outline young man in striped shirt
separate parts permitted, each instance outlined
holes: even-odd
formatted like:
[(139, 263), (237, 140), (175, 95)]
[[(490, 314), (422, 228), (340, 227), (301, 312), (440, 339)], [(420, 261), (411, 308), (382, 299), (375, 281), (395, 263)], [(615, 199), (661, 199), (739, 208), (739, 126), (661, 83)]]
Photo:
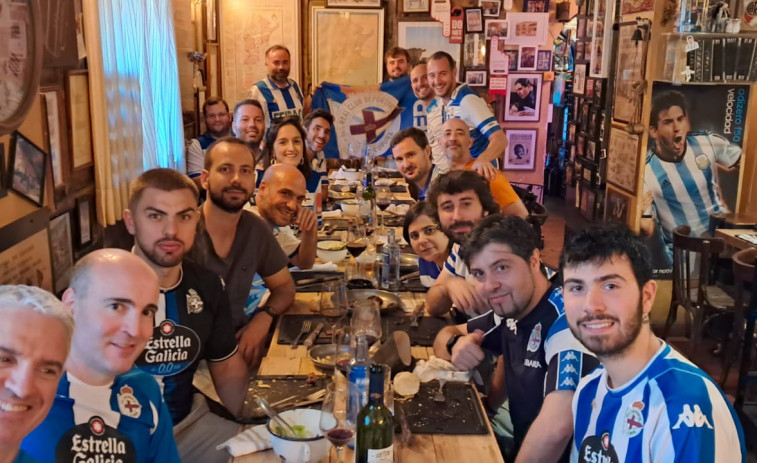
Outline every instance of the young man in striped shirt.
[(743, 432), (733, 408), (711, 378), (656, 336), (651, 330), (649, 319), (657, 288), (652, 276), (649, 254), (643, 242), (624, 225), (613, 224), (591, 227), (575, 233), (566, 244), (560, 260), (560, 270), (563, 275), (565, 314), (570, 329), (578, 340), (598, 357), (603, 366), (581, 380), (573, 400), (574, 432), (572, 462), (747, 462)]

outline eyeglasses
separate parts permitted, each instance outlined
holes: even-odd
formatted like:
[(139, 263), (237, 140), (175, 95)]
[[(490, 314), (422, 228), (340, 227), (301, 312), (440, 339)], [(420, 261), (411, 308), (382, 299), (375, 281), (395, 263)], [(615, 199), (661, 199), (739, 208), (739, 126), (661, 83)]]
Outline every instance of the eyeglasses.
[(209, 114), (205, 116), (207, 120), (208, 119), (220, 119), (225, 118), (229, 116), (229, 113), (221, 113), (219, 114)]
[[(439, 231), (439, 227), (437, 226), (428, 226), (421, 229), (421, 234), (422, 232), (424, 236), (430, 236)], [(415, 240), (419, 239), (420, 235), (418, 232), (410, 232), (409, 236), (411, 240)]]

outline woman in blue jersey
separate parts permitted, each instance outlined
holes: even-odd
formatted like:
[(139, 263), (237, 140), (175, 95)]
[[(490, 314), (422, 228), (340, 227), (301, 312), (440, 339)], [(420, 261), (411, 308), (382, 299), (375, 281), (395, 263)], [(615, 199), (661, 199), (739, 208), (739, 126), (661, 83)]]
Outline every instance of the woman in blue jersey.
[(275, 124), (269, 129), (266, 140), (268, 151), (271, 155), (273, 162), (293, 165), (300, 171), (308, 183), (313, 173), (310, 164), (306, 162), (304, 157), (306, 134), (301, 125), (298, 117), (293, 116), (283, 119)]
[(448, 237), (442, 232), (440, 227), (429, 211), (425, 210), (425, 203), (421, 201), (413, 205), (406, 215), (403, 228), (403, 235), (405, 239), (411, 246), (413, 250), (419, 257), (419, 270), (421, 283), (428, 288), (433, 285), (450, 253), (451, 245)]

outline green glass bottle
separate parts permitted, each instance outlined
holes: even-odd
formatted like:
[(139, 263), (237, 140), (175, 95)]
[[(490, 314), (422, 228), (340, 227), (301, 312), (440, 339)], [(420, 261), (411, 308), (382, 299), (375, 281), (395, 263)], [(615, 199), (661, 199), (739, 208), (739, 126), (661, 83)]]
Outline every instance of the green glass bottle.
[(384, 404), (383, 396), (384, 388), (384, 367), (380, 365), (371, 365), (370, 370), (369, 393), (368, 404), (360, 410), (358, 417), (355, 453), (355, 463), (393, 463), (393, 433), (394, 427), (392, 413)]

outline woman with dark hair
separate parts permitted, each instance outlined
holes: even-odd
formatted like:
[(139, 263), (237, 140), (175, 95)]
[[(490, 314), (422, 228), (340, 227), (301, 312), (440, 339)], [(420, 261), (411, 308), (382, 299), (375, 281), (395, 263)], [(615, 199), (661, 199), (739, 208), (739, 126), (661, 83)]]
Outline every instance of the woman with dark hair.
[(441, 230), (440, 226), (433, 217), (432, 212), (426, 210), (425, 203), (421, 201), (413, 205), (405, 216), (403, 228), (403, 235), (405, 239), (411, 246), (413, 250), (419, 257), (419, 267), (420, 281), (424, 286), (429, 287), (433, 285), (450, 253), (451, 243), (449, 239)]
[(306, 162), (304, 157), (306, 133), (300, 124), (298, 117), (292, 116), (281, 120), (273, 125), (268, 132), (266, 141), (268, 150), (274, 163), (290, 164), (296, 167), (303, 175), (307, 182), (310, 178), (312, 173), (310, 164)]

